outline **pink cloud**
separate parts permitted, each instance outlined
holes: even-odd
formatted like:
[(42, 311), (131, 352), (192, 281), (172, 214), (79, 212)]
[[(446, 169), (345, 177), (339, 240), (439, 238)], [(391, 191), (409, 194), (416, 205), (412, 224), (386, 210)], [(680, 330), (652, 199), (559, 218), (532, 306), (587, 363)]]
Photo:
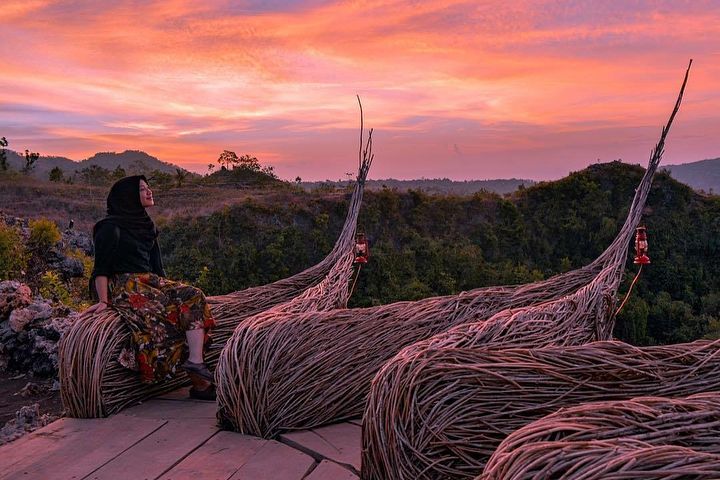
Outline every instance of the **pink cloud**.
[[(378, 160), (372, 175), (484, 178), (495, 175), (538, 178), (560, 175), (598, 158), (636, 156), (636, 151), (650, 151), (658, 127), (667, 115), (688, 58), (696, 58), (686, 99), (676, 129), (692, 124), (705, 134), (675, 140), (684, 149), (668, 149), (678, 162), (720, 155), (716, 137), (705, 125), (716, 125), (715, 114), (720, 108), (717, 80), (720, 76), (716, 39), (720, 33), (720, 6), (715, 2), (634, 2), (626, 5), (563, 1), (473, 2), (469, 1), (267, 2), (199, 2), (177, 0), (162, 2), (11, 2), (0, 12), (0, 54), (5, 61), (0, 80), (0, 135), (11, 132), (44, 153), (87, 158), (96, 151), (142, 149), (162, 159), (186, 165), (207, 165), (225, 148), (256, 154), (286, 177), (321, 178), (344, 173), (343, 159), (356, 151), (357, 115), (355, 94), (362, 95), (367, 124), (376, 128)], [(22, 115), (3, 110), (4, 105), (25, 106)]]

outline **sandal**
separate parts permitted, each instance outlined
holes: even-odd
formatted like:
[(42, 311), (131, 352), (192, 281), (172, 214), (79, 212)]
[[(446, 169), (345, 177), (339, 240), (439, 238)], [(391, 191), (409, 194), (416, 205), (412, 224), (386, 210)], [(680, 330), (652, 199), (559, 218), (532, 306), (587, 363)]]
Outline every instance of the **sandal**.
[(214, 381), (214, 376), (209, 370), (205, 363), (196, 363), (188, 361), (184, 362), (181, 366), (187, 373), (196, 375), (207, 381), (212, 382)]
[(189, 395), (191, 399), (203, 400), (214, 401), (216, 400), (216, 390), (214, 384), (210, 384), (205, 390), (198, 390), (194, 387), (191, 387), (189, 391)]

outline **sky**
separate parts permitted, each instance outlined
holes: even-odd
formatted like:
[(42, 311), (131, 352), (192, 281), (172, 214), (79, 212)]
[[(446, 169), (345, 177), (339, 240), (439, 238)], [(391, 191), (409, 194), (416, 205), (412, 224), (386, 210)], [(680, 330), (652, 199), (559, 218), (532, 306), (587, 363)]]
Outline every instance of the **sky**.
[(664, 164), (686, 163), (720, 156), (720, 1), (602, 0), (343, 1), (299, 0), (292, 1), (5, 0), (0, 7), (0, 135), (8, 139), (11, 148), (82, 160), (98, 152), (139, 150), (200, 173), (225, 150), (252, 155), (285, 179), (338, 180), (357, 168), (360, 117), (356, 94), (362, 99), (365, 128), (373, 128), (374, 163), (369, 178), (555, 179), (599, 161), (621, 160), (645, 165), (672, 108), (690, 57), (694, 60), (684, 101), (667, 141)]

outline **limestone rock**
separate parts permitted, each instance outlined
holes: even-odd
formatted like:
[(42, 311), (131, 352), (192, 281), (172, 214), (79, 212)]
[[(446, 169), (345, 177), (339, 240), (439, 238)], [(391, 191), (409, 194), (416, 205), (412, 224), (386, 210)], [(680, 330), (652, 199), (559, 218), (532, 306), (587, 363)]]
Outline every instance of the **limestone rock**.
[(54, 420), (55, 418), (48, 414), (40, 414), (39, 404), (36, 403), (32, 405), (22, 407), (16, 413), (15, 418), (7, 422), (0, 430), (0, 445), (7, 443), (29, 432), (45, 426)]
[(46, 301), (38, 299), (26, 307), (13, 310), (10, 314), (9, 321), (10, 327), (13, 331), (18, 332), (22, 331), (31, 322), (49, 319), (52, 314), (52, 305)]
[(0, 320), (8, 317), (8, 316), (13, 310), (25, 307), (32, 303), (32, 294), (30, 288), (26, 285), (17, 281), (9, 280), (0, 282)]

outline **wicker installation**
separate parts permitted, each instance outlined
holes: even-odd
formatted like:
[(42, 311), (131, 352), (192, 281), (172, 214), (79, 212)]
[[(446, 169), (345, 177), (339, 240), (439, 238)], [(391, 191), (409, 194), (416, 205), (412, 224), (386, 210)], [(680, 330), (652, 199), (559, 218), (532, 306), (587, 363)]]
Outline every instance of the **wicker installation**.
[[(227, 346), (228, 366), (218, 378), (218, 384), (227, 384), (225, 390), (235, 389), (234, 397), (221, 399), (221, 418), (236, 431), (270, 438), (285, 430), (310, 428), (362, 415), (372, 378), (378, 370), (402, 348), (446, 331), (455, 326), (484, 320), (504, 310), (551, 301), (576, 293), (562, 303), (535, 311), (530, 316), (516, 311), (505, 312), (516, 325), (525, 317), (534, 321), (522, 323), (543, 338), (556, 331), (567, 337), (568, 332), (557, 327), (557, 310), (564, 310), (566, 324), (583, 330), (582, 342), (609, 338), (612, 326), (614, 297), (624, 266), (629, 242), (642, 213), (655, 171), (663, 154), (665, 137), (679, 108), (687, 78), (687, 73), (675, 107), (652, 154), (645, 174), (638, 187), (625, 223), (614, 242), (601, 256), (588, 266), (529, 285), (482, 288), (452, 296), (430, 298), (416, 302), (401, 302), (372, 308), (259, 317), (242, 323), (236, 330)], [(500, 317), (495, 324), (497, 342), (504, 335)]]
[[(626, 248), (616, 248), (597, 278), (570, 296), (544, 304), (501, 312), (487, 321), (458, 326), (445, 333), (406, 348), (384, 366), (373, 381), (365, 412), (363, 432), (363, 478), (416, 478), (469, 477), (480, 473), (483, 462), (507, 432), (504, 428), (513, 422), (491, 422), (487, 415), (475, 427), (465, 422), (466, 408), (474, 404), (477, 387), (485, 382), (472, 374), (475, 363), (466, 370), (461, 363), (449, 362), (443, 355), (476, 350), (481, 357), (486, 348), (495, 352), (502, 348), (532, 348), (581, 344), (610, 338), (615, 314), (615, 297), (624, 267)], [(651, 177), (662, 155), (666, 136), (680, 105), (689, 72), (686, 73), (676, 104), (653, 152), (646, 175)], [(618, 238), (626, 245), (640, 218), (641, 210), (632, 211)], [(647, 198), (642, 186), (636, 192), (635, 200)], [(476, 375), (493, 373), (482, 367)], [(512, 397), (503, 397), (505, 401), (512, 403)]]
[(611, 440), (583, 442), (545, 442), (527, 445), (525, 450), (517, 453), (516, 462), (509, 465), (499, 475), (481, 476), (476, 480), (531, 480), (542, 479), (565, 480), (678, 480), (717, 480), (720, 474), (720, 455), (673, 445), (650, 445), (633, 439), (619, 438)]
[(720, 381), (720, 341), (701, 341), (685, 344), (639, 348), (617, 341), (607, 341), (583, 345), (534, 349), (518, 348), (427, 348), (402, 358), (405, 350), (383, 368), (374, 379), (363, 424), (362, 479), (473, 478), (482, 473), (485, 464), (501, 441), (513, 431), (562, 408), (594, 401), (624, 400), (643, 396), (682, 397), (715, 390)]
[[(544, 478), (569, 478), (576, 473), (579, 463), (595, 466), (607, 462), (607, 456), (598, 454), (596, 446), (602, 443), (612, 442), (626, 445), (631, 442), (642, 442), (643, 447), (661, 447), (665, 446), (682, 447), (705, 453), (720, 455), (720, 393), (714, 392), (683, 398), (642, 397), (624, 401), (588, 403), (560, 410), (527, 425), (510, 434), (500, 445), (489, 460), (479, 480), (494, 480)], [(585, 449), (593, 452), (598, 458), (590, 458), (588, 452), (569, 458), (563, 454), (579, 445), (585, 445)], [(620, 465), (622, 461), (614, 456), (612, 460)], [(671, 471), (663, 470), (656, 472), (667, 475)], [(634, 453), (628, 458), (636, 461)]]
[[(189, 382), (185, 374), (162, 383), (142, 384), (137, 375), (121, 366), (116, 360), (122, 347), (129, 339), (130, 332), (116, 311), (109, 309), (98, 315), (76, 322), (64, 336), (59, 347), (61, 397), (68, 416), (84, 418), (103, 417), (116, 412), (128, 405), (178, 388)], [(206, 355), (206, 362), (214, 367), (222, 347), (238, 324), (248, 317), (301, 296), (318, 308), (344, 308), (348, 299), (347, 282), (352, 273), (352, 264), (356, 227), (366, 178), (373, 159), (371, 130), (364, 148), (360, 153), (358, 176), (352, 195), (347, 216), (339, 237), (332, 251), (320, 263), (287, 279), (222, 296), (207, 297), (217, 324), (213, 337), (213, 348)]]

